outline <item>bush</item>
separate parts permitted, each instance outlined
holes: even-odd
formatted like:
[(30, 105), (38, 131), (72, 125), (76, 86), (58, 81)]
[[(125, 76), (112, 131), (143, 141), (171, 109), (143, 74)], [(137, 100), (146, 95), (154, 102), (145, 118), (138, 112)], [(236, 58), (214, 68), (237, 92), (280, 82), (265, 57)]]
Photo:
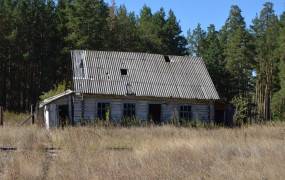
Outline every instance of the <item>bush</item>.
[(247, 121), (248, 105), (248, 99), (244, 97), (240, 96), (237, 96), (233, 98), (232, 102), (235, 108), (235, 111), (233, 119), (235, 125), (240, 126), (249, 122)]

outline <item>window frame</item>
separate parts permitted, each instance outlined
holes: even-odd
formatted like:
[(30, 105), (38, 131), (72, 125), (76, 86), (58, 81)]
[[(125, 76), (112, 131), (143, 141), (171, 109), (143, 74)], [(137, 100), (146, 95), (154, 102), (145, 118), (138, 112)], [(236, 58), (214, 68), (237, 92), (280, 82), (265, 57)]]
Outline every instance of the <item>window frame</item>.
[(123, 117), (126, 118), (135, 118), (136, 116), (136, 103), (124, 103), (123, 106)]
[(97, 105), (97, 118), (99, 118), (101, 120), (106, 120), (106, 115), (108, 107), (109, 109), (109, 117), (108, 117), (110, 120), (111, 112), (111, 104), (108, 102), (98, 102)]
[(179, 119), (182, 120), (191, 121), (192, 117), (192, 106), (190, 105), (180, 105), (179, 114)]

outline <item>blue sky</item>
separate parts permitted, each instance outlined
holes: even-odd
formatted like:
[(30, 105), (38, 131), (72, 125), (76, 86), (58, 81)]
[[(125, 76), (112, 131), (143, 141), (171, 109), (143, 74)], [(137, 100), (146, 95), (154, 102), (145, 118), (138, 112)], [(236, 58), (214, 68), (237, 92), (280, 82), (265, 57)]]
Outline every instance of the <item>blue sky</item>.
[[(149, 6), (154, 11), (159, 10), (162, 6), (167, 12), (170, 8), (174, 11), (179, 21), (182, 28), (184, 35), (189, 28), (194, 29), (199, 22), (205, 30), (209, 24), (214, 24), (219, 29), (224, 23), (228, 16), (231, 5), (235, 4), (239, 6), (242, 10), (242, 14), (248, 26), (251, 24), (252, 20), (261, 9), (263, 4), (268, 1), (264, 0), (115, 0), (117, 6), (123, 4), (127, 7), (128, 11), (133, 11), (137, 14), (139, 14), (141, 8), (145, 5)], [(275, 12), (279, 15), (285, 10), (285, 0), (270, 0), (274, 5)], [(106, 1), (110, 4), (111, 0)]]

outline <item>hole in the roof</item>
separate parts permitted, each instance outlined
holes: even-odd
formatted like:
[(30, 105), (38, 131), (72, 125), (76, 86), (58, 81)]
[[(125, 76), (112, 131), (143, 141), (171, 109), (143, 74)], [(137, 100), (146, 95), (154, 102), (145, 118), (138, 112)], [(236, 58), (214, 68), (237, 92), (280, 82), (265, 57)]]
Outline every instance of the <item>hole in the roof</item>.
[(165, 62), (171, 62), (170, 57), (166, 55), (164, 55)]
[(79, 67), (80, 67), (81, 71), (81, 76), (84, 77), (85, 77), (84, 64), (83, 59), (81, 59)]
[(121, 73), (121, 75), (127, 75), (128, 71), (127, 69), (120, 69)]
[(83, 59), (81, 59), (79, 67), (82, 68), (84, 68)]
[(110, 80), (110, 76), (109, 72), (106, 72), (107, 78), (109, 80)]

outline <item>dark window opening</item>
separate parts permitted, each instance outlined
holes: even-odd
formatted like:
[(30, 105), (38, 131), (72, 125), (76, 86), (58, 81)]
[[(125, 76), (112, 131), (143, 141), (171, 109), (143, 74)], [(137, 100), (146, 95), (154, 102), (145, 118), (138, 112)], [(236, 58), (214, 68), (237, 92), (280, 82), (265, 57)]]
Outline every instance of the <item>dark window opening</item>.
[(97, 110), (97, 114), (99, 119), (104, 120), (110, 119), (110, 103), (98, 103)]
[(124, 107), (123, 116), (129, 118), (134, 118), (136, 115), (136, 108), (135, 104), (131, 103), (128, 103), (124, 104)]
[(170, 58), (168, 58), (170, 57), (166, 55), (164, 56), (165, 62), (171, 62)]
[(127, 69), (121, 69), (121, 75), (127, 75)]
[(187, 121), (191, 120), (191, 106), (189, 105), (183, 105), (185, 106), (180, 106), (180, 115), (179, 113), (180, 117), (181, 121), (183, 118), (183, 120), (187, 120)]

